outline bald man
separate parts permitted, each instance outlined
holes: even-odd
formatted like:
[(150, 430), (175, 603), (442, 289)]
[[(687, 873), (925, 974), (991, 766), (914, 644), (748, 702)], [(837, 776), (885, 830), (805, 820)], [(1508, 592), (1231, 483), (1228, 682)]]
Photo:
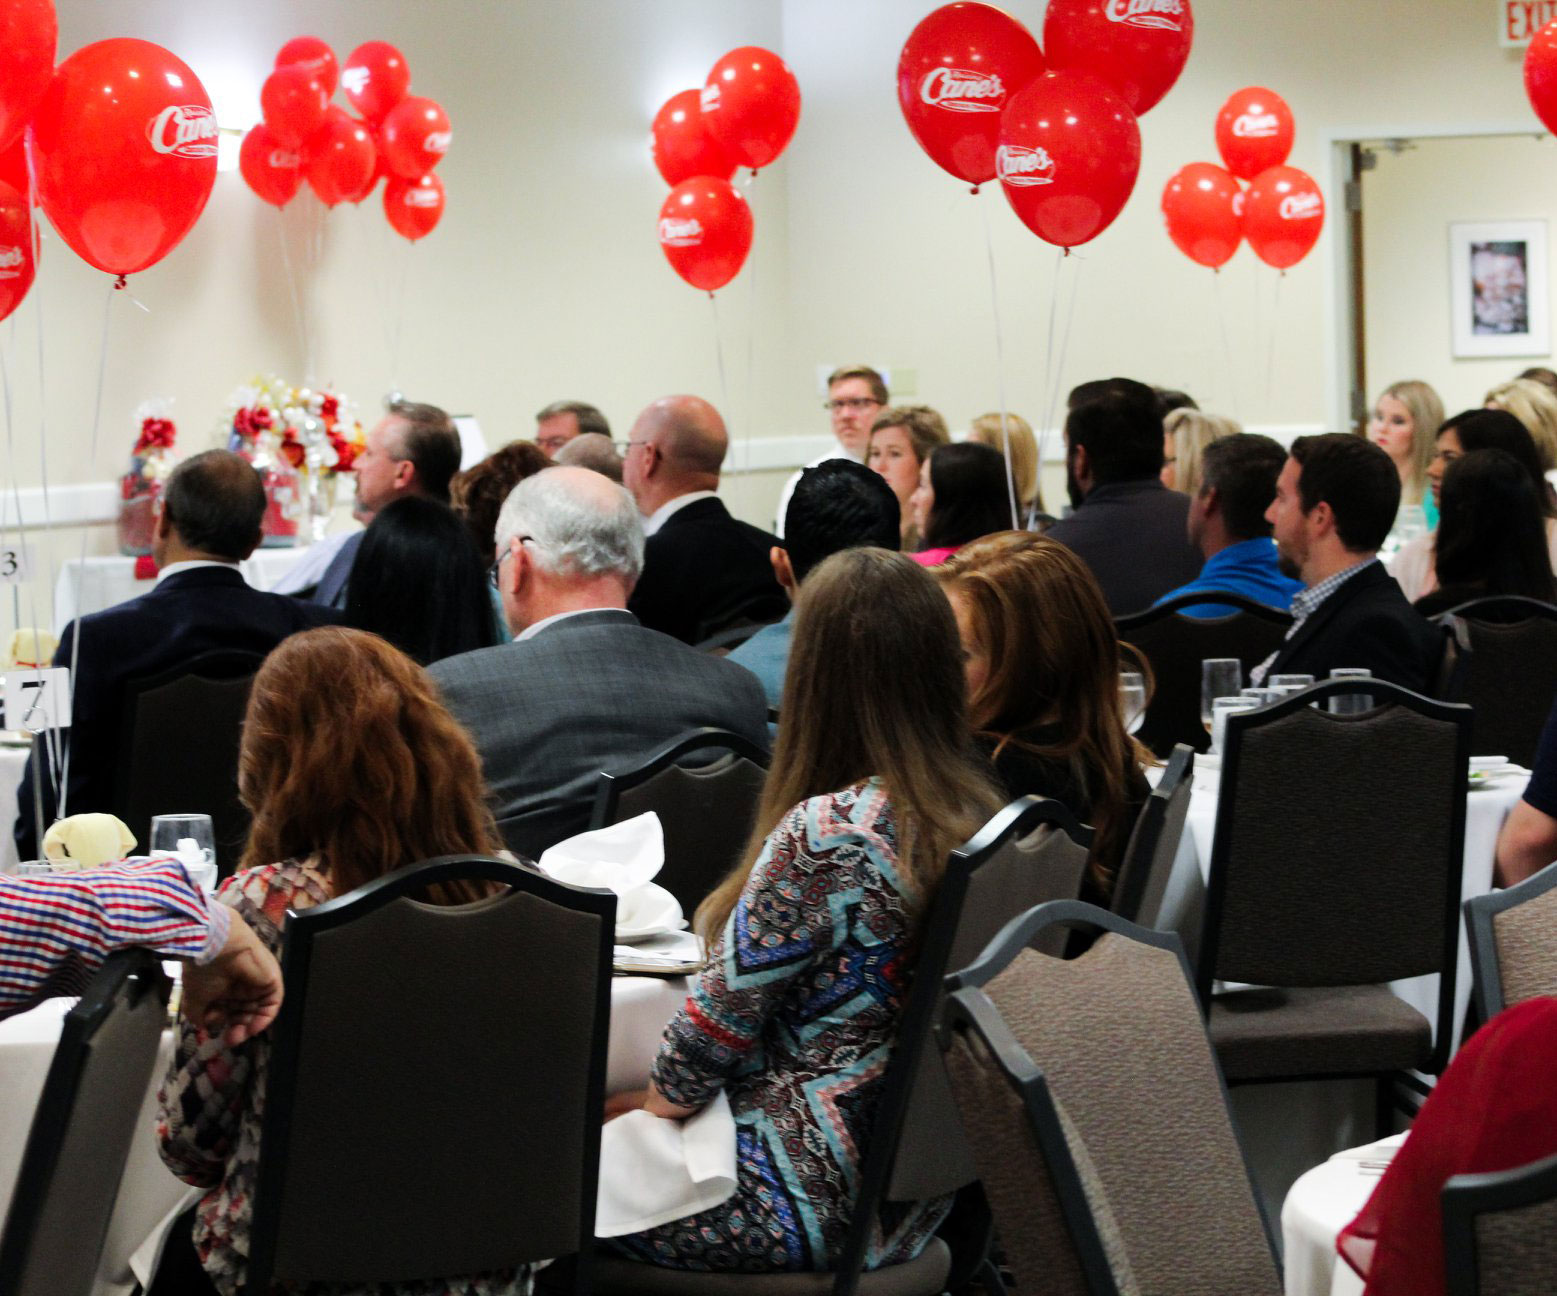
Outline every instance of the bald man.
[(644, 517), (647, 540), (643, 573), (628, 604), (642, 624), (693, 645), (740, 624), (768, 624), (787, 612), (787, 601), (773, 574), (768, 552), (779, 542), (773, 535), (732, 517), (717, 496), (721, 468), (729, 443), (722, 416), (706, 400), (686, 395), (662, 398), (645, 409), (635, 422), (623, 460), (623, 481)]

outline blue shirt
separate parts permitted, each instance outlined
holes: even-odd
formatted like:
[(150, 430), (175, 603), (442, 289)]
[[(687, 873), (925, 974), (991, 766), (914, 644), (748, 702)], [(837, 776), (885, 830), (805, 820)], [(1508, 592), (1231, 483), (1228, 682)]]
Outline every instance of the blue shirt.
[(764, 627), (728, 654), (727, 660), (737, 663), (756, 675), (761, 684), (769, 706), (776, 709), (780, 706), (790, 640), (790, 634), (794, 613), (792, 608), (779, 622)]
[[(1235, 593), (1285, 611), (1291, 609), (1292, 599), (1303, 587), (1302, 582), (1281, 573), (1278, 566), (1276, 545), (1271, 538), (1260, 537), (1231, 545), (1206, 560), (1198, 578), (1166, 594), (1159, 603), (1187, 593), (1214, 591)], [(1200, 618), (1213, 618), (1232, 614), (1237, 610), (1227, 605), (1203, 604), (1181, 610), (1183, 615)]]

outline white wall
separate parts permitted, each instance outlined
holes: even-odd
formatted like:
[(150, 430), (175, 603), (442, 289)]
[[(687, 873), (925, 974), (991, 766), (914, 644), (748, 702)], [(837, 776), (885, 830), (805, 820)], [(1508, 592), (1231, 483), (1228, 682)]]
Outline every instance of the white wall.
[[(168, 45), (209, 82), (227, 124), (245, 125), (274, 49), (296, 33), (320, 34), (344, 56), (361, 39), (388, 38), (407, 53), (416, 91), (442, 100), (454, 120), (455, 144), (441, 171), (450, 195), (443, 226), (414, 250), (388, 235), (374, 207), (334, 213), (314, 294), (320, 327), (319, 374), (357, 399), (369, 416), (389, 385), (480, 417), (493, 443), (530, 432), (532, 410), (562, 395), (596, 400), (624, 430), (637, 408), (668, 390), (695, 390), (721, 399), (709, 302), (675, 278), (655, 245), (655, 218), (664, 190), (644, 147), (651, 112), (671, 92), (697, 83), (718, 54), (742, 42), (778, 46), (800, 76), (805, 110), (791, 153), (753, 186), (758, 238), (751, 268), (719, 297), (730, 422), (738, 439), (826, 432), (815, 391), (815, 366), (862, 358), (914, 372), (911, 397), (940, 406), (956, 426), (999, 401), (982, 218), (988, 215), (1000, 274), (1009, 405), (1037, 421), (1076, 380), (1120, 372), (1187, 389), (1252, 425), (1303, 428), (1332, 421), (1335, 314), (1331, 236), (1281, 283), (1245, 249), (1218, 278), (1180, 257), (1162, 232), (1156, 203), (1166, 179), (1185, 161), (1215, 158), (1211, 121), (1223, 97), (1242, 84), (1265, 82), (1288, 97), (1300, 127), (1293, 162), (1328, 180), (1329, 137), (1405, 133), (1440, 124), (1535, 126), (1522, 95), (1518, 54), (1497, 47), (1491, 4), (1462, 0), (1196, 0), (1196, 47), (1182, 82), (1143, 122), (1145, 157), (1137, 192), (1118, 223), (1064, 268), (1080, 285), (1063, 368), (1045, 378), (1048, 326), (1058, 254), (1022, 228), (995, 188), (974, 199), (919, 152), (901, 121), (893, 86), (898, 49), (931, 0), (440, 0), (258, 0), (250, 4), (141, 0), (132, 6), (61, 0), (61, 56), (95, 38), (130, 33)], [(55, 483), (104, 481), (119, 472), (134, 432), (130, 411), (147, 396), (176, 396), (182, 449), (203, 448), (228, 391), (262, 369), (300, 375), (303, 363), (277, 243), (277, 217), (225, 172), (199, 225), (168, 261), (131, 282), (149, 316), (121, 298), (115, 305), (99, 448), (89, 438), (106, 279), (50, 240), (36, 295), (43, 312), (50, 475)], [(40, 420), (33, 302), (0, 335), (16, 401), (20, 485), (36, 487)], [(382, 296), (408, 265), (400, 365), (390, 373)], [(732, 481), (732, 499), (745, 516), (764, 521), (780, 474)], [(1012, 0), (1011, 9), (1037, 30), (1039, 0)], [(107, 548), (107, 529), (95, 528), (88, 547)], [(80, 543), (61, 533), (54, 557)]]

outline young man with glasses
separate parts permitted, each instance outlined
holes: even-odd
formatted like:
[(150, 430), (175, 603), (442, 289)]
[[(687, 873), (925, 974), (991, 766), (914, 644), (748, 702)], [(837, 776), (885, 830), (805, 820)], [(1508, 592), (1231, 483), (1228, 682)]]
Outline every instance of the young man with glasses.
[(807, 463), (786, 481), (779, 500), (774, 532), (783, 539), (785, 518), (791, 496), (804, 468), (814, 467), (831, 459), (851, 459), (858, 463), (864, 461), (872, 425), (876, 417), (889, 403), (889, 392), (885, 381), (878, 371), (866, 365), (849, 365), (834, 370), (828, 377), (828, 397), (823, 406), (830, 414), (835, 447)]

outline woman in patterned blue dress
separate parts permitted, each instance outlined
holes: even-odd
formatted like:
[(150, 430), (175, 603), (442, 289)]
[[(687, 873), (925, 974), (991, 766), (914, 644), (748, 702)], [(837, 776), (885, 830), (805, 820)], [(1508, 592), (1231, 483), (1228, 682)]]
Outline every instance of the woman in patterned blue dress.
[[(948, 856), (1002, 801), (973, 754), (965, 707), (961, 652), (951, 609), (929, 575), (903, 555), (860, 548), (833, 556), (808, 576), (799, 599), (784, 689), (784, 715), (747, 859), (699, 908), (696, 924), (710, 944), (709, 964), (667, 1030), (646, 1090), (611, 1099), (608, 1116), (639, 1106), (664, 1118), (685, 1118), (724, 1090), (737, 1123), (738, 1184), (734, 1195), (716, 1208), (611, 1243), (632, 1258), (668, 1267), (720, 1271), (825, 1271), (837, 1265), (849, 1225), (859, 1171), (910, 978), (918, 932)], [(893, 1210), (889, 1224), (879, 1223), (867, 1260), (871, 1268), (916, 1257), (946, 1213), (947, 1197)]]

